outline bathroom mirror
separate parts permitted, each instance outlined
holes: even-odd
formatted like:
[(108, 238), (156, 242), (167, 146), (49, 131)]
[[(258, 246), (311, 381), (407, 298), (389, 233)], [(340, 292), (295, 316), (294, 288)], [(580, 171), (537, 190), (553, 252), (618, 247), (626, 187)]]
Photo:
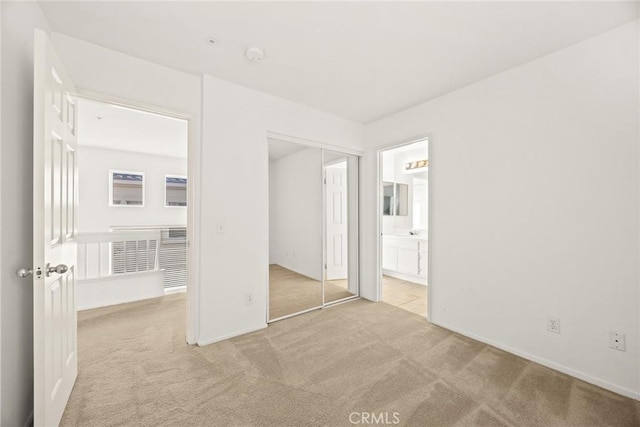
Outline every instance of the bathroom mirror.
[(409, 216), (409, 186), (403, 183), (383, 182), (383, 215), (388, 216)]
[(269, 138), (269, 301), (268, 320), (272, 321), (323, 306), (322, 284), (323, 278), (323, 215), (322, 154), (321, 149)]
[(383, 215), (388, 216), (393, 215), (394, 209), (393, 211), (394, 201), (394, 183), (390, 182), (383, 182)]
[(407, 184), (399, 183), (395, 183), (395, 215), (400, 216), (408, 216), (409, 212), (409, 187)]
[(324, 194), (324, 242), (325, 266), (324, 299), (325, 304), (344, 300), (358, 295), (358, 255), (357, 251), (358, 233), (358, 157), (333, 151), (323, 150)]

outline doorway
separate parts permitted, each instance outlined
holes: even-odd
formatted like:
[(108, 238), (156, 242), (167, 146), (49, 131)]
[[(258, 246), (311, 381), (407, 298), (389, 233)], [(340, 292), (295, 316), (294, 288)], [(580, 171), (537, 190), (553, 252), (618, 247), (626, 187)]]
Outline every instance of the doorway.
[(308, 144), (268, 137), (269, 167), (269, 257), (267, 321), (271, 322), (359, 297), (358, 256), (358, 176), (359, 159), (357, 155), (326, 149), (312, 143)]
[(380, 252), (379, 281), (381, 300), (385, 302), (424, 317), (428, 317), (427, 306), (429, 267), (428, 259), (429, 187), (429, 142), (426, 138), (379, 151), (379, 195)]
[(189, 261), (188, 249), (190, 197), (189, 184), (189, 122), (184, 118), (94, 98), (80, 97), (78, 101), (78, 190), (77, 233), (78, 252), (76, 298), (80, 322), (86, 310), (161, 297), (172, 294), (175, 299), (187, 300)]

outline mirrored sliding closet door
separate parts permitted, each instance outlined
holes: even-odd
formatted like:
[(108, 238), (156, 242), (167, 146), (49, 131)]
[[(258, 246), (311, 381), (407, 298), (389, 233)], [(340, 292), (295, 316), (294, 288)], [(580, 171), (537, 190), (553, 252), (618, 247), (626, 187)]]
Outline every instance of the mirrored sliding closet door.
[(268, 319), (271, 321), (316, 308), (321, 308), (323, 304), (322, 290), (323, 270), (322, 266), (323, 252), (322, 232), (323, 226), (322, 206), (323, 202), (322, 185), (322, 149), (273, 139), (269, 139), (269, 296)]
[(305, 145), (269, 138), (269, 275), (268, 322), (278, 320), (358, 296), (358, 157)]

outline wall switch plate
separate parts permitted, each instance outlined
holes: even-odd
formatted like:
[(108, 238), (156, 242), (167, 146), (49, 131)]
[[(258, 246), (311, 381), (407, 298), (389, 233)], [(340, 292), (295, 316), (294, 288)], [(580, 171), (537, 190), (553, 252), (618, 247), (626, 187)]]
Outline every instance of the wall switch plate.
[(609, 334), (609, 347), (621, 351), (626, 351), (626, 335), (622, 333), (610, 331)]
[(547, 330), (554, 333), (559, 334), (560, 332), (560, 319), (556, 317), (548, 316), (547, 319)]

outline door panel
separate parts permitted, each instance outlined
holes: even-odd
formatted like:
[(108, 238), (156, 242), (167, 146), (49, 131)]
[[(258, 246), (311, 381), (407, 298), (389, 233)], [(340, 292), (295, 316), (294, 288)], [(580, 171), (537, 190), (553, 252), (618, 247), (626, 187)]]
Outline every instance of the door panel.
[(75, 270), (77, 247), (75, 240), (77, 197), (76, 121), (77, 112), (72, 95), (75, 91), (46, 34), (36, 29), (34, 51), (34, 238), (33, 244), (34, 250), (34, 426), (50, 426), (59, 424), (77, 375), (77, 322), (75, 300)]
[(347, 279), (348, 273), (348, 264), (346, 259), (348, 251), (347, 248), (348, 243), (347, 204), (347, 163), (346, 161), (325, 168), (326, 180), (327, 223), (326, 223), (328, 240), (327, 249), (327, 257), (326, 280), (336, 280)]

